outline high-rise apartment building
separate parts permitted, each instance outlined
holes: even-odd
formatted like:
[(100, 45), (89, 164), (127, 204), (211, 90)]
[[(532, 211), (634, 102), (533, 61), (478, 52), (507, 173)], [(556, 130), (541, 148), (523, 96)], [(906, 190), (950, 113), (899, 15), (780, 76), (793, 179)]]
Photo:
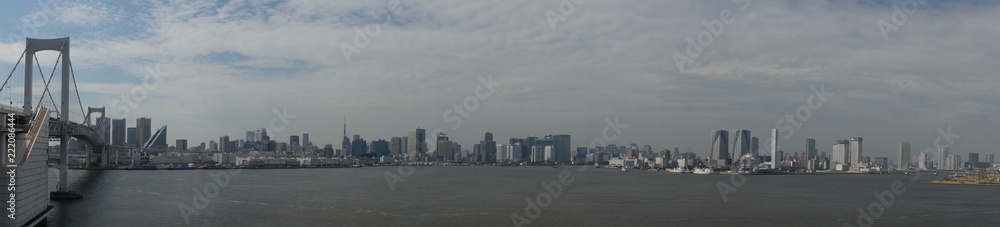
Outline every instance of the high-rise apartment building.
[(938, 159), (937, 168), (940, 169), (947, 169), (947, 164), (949, 160), (946, 160), (949, 155), (950, 151), (948, 146), (940, 146), (942, 147), (938, 147)]
[(910, 160), (910, 143), (909, 143), (904, 142), (899, 144), (899, 149), (898, 154), (899, 156), (897, 161), (898, 161), (897, 167), (898, 169), (905, 170), (909, 168)]
[(918, 156), (918, 169), (921, 170), (927, 170), (931, 168), (932, 167), (930, 158), (928, 154), (924, 152), (920, 152)]
[(567, 163), (571, 161), (571, 135), (556, 134), (558, 135), (549, 135), (544, 137), (547, 139), (551, 139), (553, 142), (553, 149), (554, 160), (557, 162), (562, 162)]
[(426, 139), (426, 134), (425, 129), (417, 128), (409, 130), (408, 137), (407, 160), (414, 161), (420, 160), (421, 157), (426, 154), (427, 150)]
[(728, 149), (729, 149), (728, 141), (729, 141), (728, 135), (728, 131), (724, 130), (712, 130), (712, 144), (709, 159), (712, 165), (728, 165), (730, 156)]
[(807, 140), (806, 138), (807, 158), (809, 160), (813, 160), (817, 159), (816, 155), (817, 155), (816, 143), (815, 139), (809, 138)]
[(137, 146), (142, 146), (146, 144), (149, 140), (152, 135), (151, 123), (151, 119), (142, 117), (137, 119), (136, 128), (136, 142)]
[(401, 154), (404, 146), (403, 145), (402, 138), (400, 137), (391, 137), (390, 140), (389, 152), (391, 156), (397, 156)]
[(832, 150), (832, 156), (830, 160), (831, 161), (830, 165), (843, 164), (849, 164), (849, 156), (848, 158), (849, 150), (848, 145), (841, 140), (837, 144), (833, 145)]
[(852, 165), (857, 165), (864, 162), (863, 157), (864, 159), (864, 154), (862, 149), (863, 141), (862, 137), (856, 137), (849, 140), (850, 161)]
[(177, 150), (181, 150), (183, 151), (188, 149), (188, 144), (186, 139), (177, 139), (175, 143), (175, 149)]
[(733, 130), (733, 141), (730, 160), (735, 160), (739, 159), (743, 155), (751, 153), (751, 145), (752, 139), (750, 135), (750, 131), (745, 129), (738, 130)]

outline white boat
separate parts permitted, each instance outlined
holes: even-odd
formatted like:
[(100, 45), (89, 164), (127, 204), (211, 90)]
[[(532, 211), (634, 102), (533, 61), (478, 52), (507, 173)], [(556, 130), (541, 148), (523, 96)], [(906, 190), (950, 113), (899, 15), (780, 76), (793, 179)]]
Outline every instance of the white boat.
[(621, 172), (628, 172), (628, 170), (623, 166), (620, 171)]
[(684, 173), (685, 171), (685, 169), (679, 168), (670, 168), (666, 169), (668, 172), (675, 173)]
[(710, 168), (695, 168), (693, 171), (694, 174), (717, 174), (717, 172), (715, 172)]

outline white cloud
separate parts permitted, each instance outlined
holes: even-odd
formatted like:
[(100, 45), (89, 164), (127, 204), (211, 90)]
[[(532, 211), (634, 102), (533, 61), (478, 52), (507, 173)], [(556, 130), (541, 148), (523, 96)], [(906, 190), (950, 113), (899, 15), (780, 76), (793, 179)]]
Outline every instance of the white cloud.
[(73, 5), (62, 9), (57, 19), (60, 22), (78, 26), (94, 26), (106, 20), (105, 16), (108, 16), (108, 9), (90, 5), (75, 4)]
[[(286, 107), (300, 115), (286, 133), (311, 132), (320, 141), (336, 143), (335, 126), (345, 114), (352, 123), (351, 132), (373, 138), (396, 136), (417, 125), (433, 128), (451, 126), (441, 118), (444, 111), (474, 93), (479, 76), (491, 74), (504, 85), (452, 136), (462, 143), (478, 140), (483, 131), (496, 131), (501, 138), (546, 133), (571, 133), (578, 142), (598, 135), (600, 128), (581, 127), (591, 120), (599, 124), (607, 114), (621, 114), (626, 121), (650, 123), (622, 136), (624, 141), (691, 148), (701, 152), (712, 128), (747, 128), (763, 134), (775, 121), (805, 102), (810, 86), (823, 84), (839, 94), (807, 124), (816, 134), (799, 133), (825, 141), (844, 134), (875, 137), (871, 124), (852, 124), (853, 118), (931, 121), (944, 118), (943, 125), (972, 116), (976, 121), (997, 122), (988, 115), (997, 111), (990, 98), (998, 96), (995, 61), (1000, 57), (992, 39), (1000, 34), (991, 24), (998, 19), (996, 4), (975, 5), (961, 4), (922, 8), (886, 42), (874, 24), (892, 14), (891, 7), (835, 1), (791, 4), (787, 2), (754, 2), (745, 12), (729, 2), (680, 1), (586, 2), (553, 31), (544, 11), (559, 10), (558, 2), (538, 1), (469, 2), (465, 1), (405, 1), (389, 22), (379, 24), (377, 16), (386, 9), (386, 2), (326, 1), (262, 2), (253, 1), (158, 3), (131, 11), (119, 6), (102, 4), (67, 4), (58, 21), (78, 27), (122, 23), (136, 17), (145, 25), (125, 34), (108, 32), (92, 36), (74, 37), (74, 65), (93, 69), (112, 68), (132, 75), (119, 81), (81, 83), (81, 90), (99, 95), (105, 104), (127, 93), (147, 75), (145, 68), (158, 65), (169, 74), (131, 114), (171, 124), (171, 135), (198, 141), (267, 125), (272, 109)], [(670, 54), (685, 51), (685, 38), (706, 30), (701, 21), (716, 19), (725, 8), (735, 11), (735, 18), (685, 73), (678, 73)], [(380, 32), (347, 63), (340, 43), (354, 44), (357, 28), (379, 26)], [(821, 132), (827, 122), (852, 125), (858, 132)], [(662, 130), (694, 131), (664, 141)]]

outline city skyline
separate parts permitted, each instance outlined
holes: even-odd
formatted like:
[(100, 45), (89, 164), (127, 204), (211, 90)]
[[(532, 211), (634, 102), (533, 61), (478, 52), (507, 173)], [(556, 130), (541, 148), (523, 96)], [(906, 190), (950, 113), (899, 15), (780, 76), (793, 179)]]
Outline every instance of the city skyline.
[[(822, 152), (814, 147), (816, 139), (812, 138), (805, 139), (806, 150), (790, 150), (778, 149), (783, 152), (779, 155), (790, 157), (794, 154), (799, 153), (809, 158), (805, 160), (817, 158), (821, 155), (825, 155), (831, 161), (832, 165), (842, 163), (852, 165), (858, 163), (875, 163), (871, 161), (880, 158), (885, 158), (887, 163), (894, 163), (890, 166), (896, 166), (902, 163), (908, 163), (912, 164), (916, 167), (921, 164), (918, 162), (913, 162), (915, 155), (921, 157), (925, 155), (929, 155), (937, 160), (932, 161), (935, 167), (948, 169), (957, 168), (958, 163), (963, 163), (959, 155), (949, 153), (949, 146), (944, 146), (934, 147), (933, 151), (927, 150), (919, 151), (916, 155), (909, 152), (909, 142), (899, 142), (895, 155), (887, 156), (866, 155), (857, 148), (862, 147), (862, 138), (858, 137), (854, 137), (849, 139), (837, 139), (833, 147), (829, 153), (824, 151)], [(352, 156), (357, 156), (370, 153), (382, 155), (389, 154), (393, 156), (400, 154), (393, 151), (395, 149), (405, 149), (399, 146), (406, 147), (405, 141), (408, 137), (413, 136), (413, 130), (419, 130), (426, 134), (426, 129), (419, 128), (409, 130), (408, 136), (399, 137), (381, 138), (365, 140), (363, 135), (357, 134), (353, 134), (354, 138), (350, 150), (345, 151)], [(700, 158), (710, 160), (719, 158), (712, 155), (716, 152), (711, 150), (717, 148), (721, 148), (723, 152), (727, 152), (730, 154), (714, 154), (728, 156), (732, 162), (737, 156), (736, 147), (742, 147), (737, 144), (746, 143), (755, 144), (750, 141), (742, 142), (740, 137), (755, 138), (749, 136), (751, 132), (745, 129), (732, 130), (732, 138), (728, 137), (730, 131), (726, 130), (712, 130), (712, 145), (707, 156), (703, 156), (697, 152), (693, 152)], [(304, 133), (300, 135), (291, 135), (288, 141), (276, 140), (270, 140), (279, 145), (274, 149), (296, 152), (304, 152), (311, 148), (304, 145), (296, 149), (295, 143), (300, 138), (308, 138), (309, 133)], [(476, 151), (468, 149), (461, 150), (461, 143), (448, 140), (448, 137), (443, 132), (424, 142), (431, 142), (441, 146), (441, 136), (447, 142), (446, 146), (458, 148), (452, 152), (464, 151), (470, 153), (452, 153), (451, 156), (460, 157), (465, 157), (465, 155), (477, 155)], [(267, 130), (263, 128), (257, 128), (259, 129), (246, 131), (248, 139), (242, 141), (253, 141)], [(568, 156), (557, 160), (560, 161), (567, 161), (569, 153), (567, 149), (581, 147), (592, 148), (596, 147), (578, 146), (571, 145), (568, 147), (562, 147), (563, 145), (558, 150), (567, 150), (558, 154), (551, 154), (554, 156)], [(524, 140), (524, 138), (510, 137), (511, 143), (507, 144), (497, 143), (493, 143), (500, 152), (495, 154), (504, 154), (500, 146), (512, 146), (515, 140)], [(228, 134), (220, 137), (219, 141), (209, 140), (201, 143), (211, 143), (228, 144), (236, 140), (230, 141)], [(214, 150), (222, 152), (233, 152), (232, 148), (227, 149), (227, 145), (221, 145), (216, 149), (212, 149), (208, 147), (202, 147), (202, 149)], [(472, 143), (477, 147), (487, 141), (493, 142), (493, 132), (486, 132), (486, 136), (487, 140), (480, 141), (480, 143)], [(430, 156), (439, 156), (440, 148), (435, 148), (423, 153), (423, 155)], [(969, 152), (970, 161), (978, 162), (978, 158), (979, 152)], [(141, 117), (137, 119), (137, 123), (148, 124), (152, 119)], [(572, 136), (570, 135), (547, 135), (542, 139), (547, 140), (561, 136)], [(311, 144), (318, 149), (322, 149), (327, 145), (333, 145), (332, 143), (322, 144)], [(642, 151), (652, 150), (652, 146), (644, 143)], [(187, 139), (176, 139), (178, 144), (187, 145)], [(984, 153), (987, 158), (984, 160), (991, 160), (994, 154)], [(375, 151), (375, 146), (384, 146), (384, 151)], [(616, 144), (616, 146), (628, 148), (626, 143)], [(748, 147), (747, 151), (751, 152), (756, 148), (761, 147)], [(165, 137), (156, 137), (161, 141), (170, 139)], [(427, 144), (415, 146), (426, 146), (422, 148), (426, 150), (430, 148)], [(114, 122), (121, 122), (126, 119), (113, 119)], [(417, 152), (410, 153), (410, 147), (405, 150), (411, 155)], [(778, 132), (778, 129), (771, 129), (772, 133)], [(630, 143), (634, 148), (639, 143)], [(668, 147), (660, 150), (671, 151)], [(771, 156), (771, 154), (760, 154), (763, 156)], [(115, 134), (114, 131), (109, 131), (110, 135)], [(254, 140), (250, 140), (250, 136), (254, 136)], [(125, 125), (119, 125), (114, 128), (122, 127)], [(649, 153), (654, 154), (658, 154), (654, 151)], [(902, 156), (908, 153), (908, 157)], [(863, 158), (869, 158), (868, 162)], [(362, 143), (357, 145), (356, 141)], [(838, 154), (844, 156), (839, 158)], [(160, 130), (165, 130), (165, 126)], [(544, 143), (554, 143), (551, 141)], [(377, 141), (380, 145), (375, 145)], [(486, 160), (496, 160), (487, 158)], [(952, 159), (953, 156), (958, 159)], [(453, 150), (449, 148), (445, 150)]]
[[(992, 102), (997, 84), (990, 59), (998, 59), (991, 37), (1000, 36), (991, 28), (998, 4), (986, 2), (927, 2), (889, 34), (879, 30), (878, 21), (891, 21), (894, 2), (863, 3), (832, 1), (803, 3), (757, 2), (747, 5), (729, 2), (585, 2), (563, 21), (552, 23), (545, 17), (547, 11), (559, 12), (560, 2), (487, 2), (465, 3), (400, 1), (398, 7), (381, 2), (275, 2), (265, 6), (240, 1), (196, 3), (85, 3), (59, 2), (14, 2), (3, 8), (0, 29), (13, 32), (0, 41), (0, 66), (12, 68), (25, 38), (74, 37), (74, 65), (83, 103), (108, 107), (111, 119), (146, 117), (155, 119), (155, 126), (170, 125), (170, 137), (204, 142), (225, 134), (236, 138), (245, 129), (271, 127), (272, 118), (285, 113), (296, 117), (275, 121), (272, 139), (310, 133), (312, 141), (337, 144), (342, 115), (350, 117), (351, 133), (386, 139), (404, 134), (409, 128), (442, 129), (454, 141), (472, 145), (487, 130), (502, 138), (568, 133), (577, 138), (572, 146), (585, 146), (591, 138), (600, 138), (608, 117), (630, 126), (617, 140), (651, 145), (657, 149), (674, 147), (707, 156), (705, 132), (715, 129), (747, 129), (763, 136), (773, 127), (795, 129), (781, 132), (782, 151), (805, 151), (804, 138), (816, 138), (819, 152), (829, 152), (835, 138), (869, 138), (863, 152), (870, 156), (894, 157), (899, 142), (910, 142), (915, 154), (931, 146), (942, 130), (964, 135), (948, 146), (957, 153), (994, 153), (990, 127), (1000, 122), (993, 114), (1000, 111)], [(725, 25), (720, 34), (681, 70), (673, 53), (687, 55), (688, 39), (695, 40), (701, 32), (713, 32), (702, 22), (714, 22), (725, 9), (733, 13), (733, 22)], [(134, 106), (123, 111), (121, 99), (153, 75), (159, 79)], [(342, 44), (356, 46), (357, 27), (364, 34), (366, 26), (381, 31), (347, 60)], [(805, 120), (795, 118), (815, 90), (831, 93)], [(53, 53), (39, 53), (40, 66), (52, 62)]]

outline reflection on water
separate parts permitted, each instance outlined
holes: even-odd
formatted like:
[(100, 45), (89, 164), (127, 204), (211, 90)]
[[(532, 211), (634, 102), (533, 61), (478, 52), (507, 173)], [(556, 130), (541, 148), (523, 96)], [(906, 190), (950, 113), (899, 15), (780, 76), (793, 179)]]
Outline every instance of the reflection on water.
[[(592, 169), (578, 174), (573, 168), (517, 167), (484, 167), (415, 167), (414, 173), (390, 190), (385, 175), (386, 171), (395, 171), (395, 167), (379, 167), (324, 169), (289, 169), (245, 170), (225, 181), (225, 187), (214, 188), (218, 170), (108, 171), (95, 175), (75, 189), (86, 197), (82, 200), (52, 202), (56, 207), (48, 223), (54, 226), (187, 226), (180, 206), (202, 207), (187, 215), (191, 225), (202, 226), (512, 226), (512, 213), (525, 214), (527, 197), (534, 201), (539, 194), (547, 190), (541, 183), (557, 180), (562, 170), (573, 170), (574, 183), (562, 187), (560, 195), (545, 206), (531, 224), (538, 226), (616, 226), (621, 224), (694, 226), (743, 224), (752, 226), (769, 225), (796, 226), (842, 226), (847, 222), (857, 225), (858, 207), (865, 208), (880, 199), (872, 194), (889, 190), (892, 182), (899, 180), (905, 182), (906, 192), (893, 198), (892, 205), (876, 219), (877, 225), (899, 226), (914, 225), (984, 226), (1000, 213), (1000, 197), (995, 196), (999, 187), (967, 185), (943, 185), (923, 183), (935, 176), (924, 176), (918, 181), (908, 181), (912, 176), (897, 174), (873, 175), (822, 175), (748, 176), (745, 183), (722, 200), (717, 183), (730, 181), (729, 175), (699, 175), (644, 171), (619, 172), (615, 169)], [(88, 178), (87, 171), (75, 170), (68, 175), (74, 179)], [(205, 192), (209, 192), (206, 200), (198, 200)]]
[[(76, 190), (85, 184), (91, 181), (96, 176), (102, 172), (98, 170), (80, 170), (72, 169), (67, 172), (68, 178), (69, 190)], [(57, 185), (59, 181), (59, 170), (56, 168), (48, 168), (48, 188), (50, 192), (56, 190)]]

